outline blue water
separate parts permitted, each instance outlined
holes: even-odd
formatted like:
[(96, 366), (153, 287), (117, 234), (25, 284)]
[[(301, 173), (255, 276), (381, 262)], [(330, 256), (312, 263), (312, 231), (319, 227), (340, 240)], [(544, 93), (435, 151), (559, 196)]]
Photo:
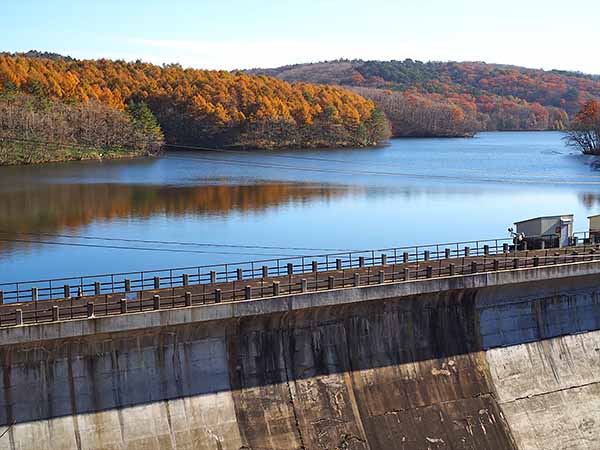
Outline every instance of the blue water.
[[(600, 174), (595, 157), (584, 156), (565, 146), (558, 132), (507, 133), (482, 133), (473, 139), (395, 139), (386, 146), (374, 149), (259, 152), (169, 152), (163, 158), (104, 162), (82, 162), (25, 167), (0, 168), (0, 250), (0, 282), (112, 272), (142, 270), (269, 258), (279, 256), (322, 253), (329, 249), (361, 249), (503, 237), (514, 221), (540, 215), (575, 214), (575, 229), (586, 230), (588, 215), (600, 212)], [(86, 239), (80, 237), (151, 240), (275, 247), (300, 247), (304, 250), (193, 246)], [(180, 252), (98, 248), (105, 245), (171, 250)], [(67, 243), (87, 246), (54, 245)]]

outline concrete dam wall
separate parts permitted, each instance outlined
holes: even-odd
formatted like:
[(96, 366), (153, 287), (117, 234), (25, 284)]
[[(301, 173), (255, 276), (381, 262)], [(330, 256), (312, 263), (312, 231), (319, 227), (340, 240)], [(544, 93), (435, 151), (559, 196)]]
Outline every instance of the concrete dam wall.
[(0, 449), (156, 450), (163, 449), (277, 450), (305, 449), (340, 450), (394, 449), (417, 450), (473, 450), (496, 449), (545, 450), (600, 449), (600, 263), (580, 263), (554, 267), (530, 269), (322, 292), (260, 300), (11, 328), (0, 329)]

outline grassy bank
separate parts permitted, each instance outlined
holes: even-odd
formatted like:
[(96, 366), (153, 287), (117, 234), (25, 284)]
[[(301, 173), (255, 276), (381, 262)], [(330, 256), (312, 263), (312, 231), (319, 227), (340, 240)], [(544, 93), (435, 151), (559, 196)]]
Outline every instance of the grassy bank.
[(91, 147), (72, 145), (58, 145), (42, 143), (5, 141), (0, 138), (0, 166), (39, 164), (44, 163), (74, 161), (120, 159), (131, 158), (149, 155), (147, 151), (141, 150), (128, 149), (117, 147)]

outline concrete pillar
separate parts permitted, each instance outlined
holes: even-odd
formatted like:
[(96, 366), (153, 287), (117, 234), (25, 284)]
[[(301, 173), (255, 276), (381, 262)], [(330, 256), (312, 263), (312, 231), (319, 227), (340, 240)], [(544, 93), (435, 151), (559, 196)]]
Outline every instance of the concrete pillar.
[(222, 299), (222, 293), (221, 289), (216, 289), (215, 292), (215, 303), (221, 303)]
[(489, 251), (489, 245), (484, 245), (483, 250), (484, 248), (484, 254), (485, 256), (489, 256), (490, 252)]
[(158, 295), (154, 295), (153, 298), (153, 309), (155, 310), (159, 310), (161, 305), (160, 304), (160, 296)]
[(430, 260), (430, 252), (429, 250), (425, 250), (424, 253), (424, 260), (426, 261)]
[(250, 300), (252, 296), (252, 290), (251, 286), (247, 285), (249, 286), (245, 286), (245, 300)]
[(16, 309), (15, 311), (15, 315), (16, 325), (18, 326), (23, 325), (23, 311), (20, 309)]
[(287, 266), (287, 271), (288, 275), (293, 275), (294, 270), (293, 265), (293, 263), (288, 263)]
[(190, 292), (186, 292), (185, 295), (185, 306), (191, 306), (192, 304), (192, 293)]
[(408, 281), (410, 278), (410, 273), (409, 268), (404, 268), (404, 281)]
[(67, 299), (71, 297), (70, 291), (71, 291), (70, 285), (66, 284), (63, 287), (63, 295), (65, 299)]
[(59, 307), (60, 306), (55, 305), (53, 306), (52, 307), (52, 321), (54, 321), (55, 322), (60, 320)]
[(384, 284), (385, 282), (385, 271), (381, 270), (378, 273), (378, 280), (379, 284)]
[(328, 279), (328, 289), (334, 289), (335, 284), (335, 280), (333, 276), (329, 276)]
[(268, 266), (264, 265), (266, 266), (262, 266), (262, 277), (263, 279), (267, 279), (269, 276), (269, 271)]
[(445, 251), (445, 258), (448, 259), (451, 257), (451, 250), (448, 248), (446, 248)]
[(160, 287), (160, 278), (157, 276), (155, 276), (154, 279), (154, 289), (159, 289)]
[(236, 271), (238, 281), (242, 281), (243, 279), (243, 270), (242, 268), (238, 268)]
[(503, 246), (503, 253), (509, 253), (509, 245), (508, 243), (504, 243)]
[(88, 302), (86, 306), (87, 316), (87, 318), (92, 318), (94, 315), (94, 303), (92, 302)]
[(342, 260), (338, 258), (337, 260), (336, 258), (336, 269), (337, 271), (341, 271), (342, 269)]
[(318, 262), (316, 261), (312, 261), (311, 266), (312, 264), (312, 272), (318, 272)]
[(360, 257), (359, 258), (359, 268), (363, 268), (365, 265), (365, 258), (366, 257), (362, 256)]
[(449, 276), (454, 276), (455, 274), (455, 265), (456, 264), (452, 263), (450, 264), (449, 265)]
[(304, 293), (308, 291), (308, 283), (307, 279), (301, 279), (301, 292)]
[(545, 249), (545, 240), (542, 240), (541, 245), (541, 249)]
[(189, 274), (185, 273), (182, 276), (182, 283), (184, 287), (190, 286), (189, 285)]
[(95, 282), (94, 285), (94, 292), (96, 296), (100, 295), (101, 293), (101, 283), (99, 282)]
[(470, 255), (470, 247), (466, 246), (465, 245), (464, 251), (464, 255), (465, 257), (469, 257)]
[(426, 274), (427, 278), (432, 278), (433, 276), (433, 267), (431, 266), (427, 266), (426, 269)]
[(471, 266), (471, 273), (476, 273), (478, 269), (477, 267), (477, 263), (476, 261), (472, 261)]
[(32, 301), (38, 301), (38, 289), (37, 287), (33, 287), (32, 289), (31, 287), (31, 293)]
[(123, 314), (127, 313), (128, 308), (127, 301), (126, 299), (121, 299), (120, 302), (120, 308), (121, 314)]
[(273, 297), (274, 295), (276, 297), (280, 295), (280, 282), (278, 281), (274, 281), (272, 285), (273, 293)]
[(356, 287), (360, 286), (360, 273), (356, 272), (355, 274), (354, 272), (354, 287)]
[(131, 280), (129, 279), (125, 279), (124, 282), (125, 292), (127, 293), (131, 292)]
[(407, 252), (403, 252), (403, 261), (404, 263), (408, 263), (409, 261), (409, 253)]
[(387, 264), (387, 254), (382, 254), (381, 257), (381, 264), (382, 266), (386, 266)]
[(209, 272), (210, 276), (210, 282), (211, 284), (215, 284), (216, 283), (217, 275), (215, 270)]
[(494, 271), (498, 271), (499, 269), (499, 261), (498, 259), (494, 259), (493, 264), (493, 269)]

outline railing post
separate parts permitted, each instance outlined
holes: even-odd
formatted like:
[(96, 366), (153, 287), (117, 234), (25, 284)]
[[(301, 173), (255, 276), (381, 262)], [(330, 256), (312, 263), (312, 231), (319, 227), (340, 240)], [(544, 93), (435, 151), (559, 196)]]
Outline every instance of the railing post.
[(359, 259), (359, 268), (363, 268), (365, 265), (365, 258), (364, 256), (360, 256)]
[(38, 289), (37, 287), (33, 287), (32, 289), (31, 287), (31, 293), (32, 301), (38, 301)]
[(410, 271), (408, 267), (407, 267), (405, 268), (404, 269), (404, 281), (408, 281), (410, 278)]
[(477, 263), (476, 261), (472, 261), (471, 266), (471, 273), (476, 273), (478, 269), (477, 267)]
[(280, 295), (280, 282), (278, 281), (274, 281), (272, 285), (273, 292), (273, 296), (276, 297)]
[(215, 292), (215, 303), (221, 303), (222, 299), (222, 293), (221, 289), (216, 289)]
[(409, 253), (407, 252), (403, 252), (403, 263), (408, 263), (409, 261)]
[(454, 276), (455, 274), (455, 265), (456, 264), (452, 263), (450, 264), (449, 265), (449, 276)]
[(125, 279), (124, 282), (125, 292), (127, 293), (131, 292), (131, 280), (129, 279)]
[(264, 265), (262, 267), (262, 277), (263, 279), (267, 279), (269, 276), (269, 271), (268, 266)]
[(189, 274), (185, 273), (182, 276), (182, 283), (184, 287), (190, 286), (189, 285)]
[(156, 290), (160, 288), (160, 277), (156, 276), (154, 278), (154, 289), (156, 289)]
[(16, 325), (19, 326), (23, 325), (23, 311), (20, 309), (16, 309), (15, 311), (15, 315)]
[(465, 245), (464, 251), (464, 255), (465, 257), (469, 257), (470, 255), (470, 247), (466, 246)]
[(445, 251), (445, 258), (448, 259), (451, 257), (451, 250), (448, 248), (446, 248)]
[(87, 314), (87, 318), (91, 318), (94, 317), (94, 303), (92, 302), (88, 302), (86, 306)]
[(3, 304), (4, 304), (4, 293), (1, 289), (0, 291), (0, 305)]
[(499, 269), (499, 261), (498, 259), (494, 259), (493, 262), (493, 269), (494, 271), (498, 271)]
[(424, 253), (424, 260), (426, 261), (430, 260), (430, 252), (429, 250), (425, 250)]
[(96, 296), (97, 296), (101, 295), (101, 283), (97, 281), (97, 282), (94, 283), (94, 292)]
[(381, 264), (382, 266), (386, 266), (387, 264), (387, 254), (381, 254)]
[(63, 287), (63, 295), (65, 299), (67, 299), (71, 297), (71, 293), (70, 292), (71, 290), (69, 285), (67, 284), (66, 283)]
[(336, 260), (336, 269), (337, 271), (341, 271), (342, 269), (342, 260), (338, 258)]
[(83, 297), (83, 290), (81, 286), (80, 285), (77, 289), (77, 298), (79, 298)]
[(384, 284), (385, 282), (385, 271), (381, 270), (378, 273), (378, 280), (379, 284)]
[(541, 249), (545, 249), (545, 240), (542, 240), (541, 243)]
[(539, 256), (535, 256), (534, 259), (534, 261), (533, 262), (535, 267), (539, 266)]
[(308, 291), (308, 283), (307, 279), (303, 278), (302, 280), (301, 278), (301, 292), (304, 293)]
[(426, 269), (426, 277), (428, 278), (432, 278), (433, 276), (433, 267), (431, 266), (427, 266)]
[(155, 310), (159, 310), (160, 308), (160, 295), (154, 295), (153, 298), (153, 309)]
[(212, 270), (211, 272), (210, 270), (210, 282), (211, 284), (215, 284), (216, 282), (216, 271)]
[(55, 321), (59, 321), (60, 316), (59, 311), (59, 306), (55, 305), (53, 306), (52, 307), (52, 321), (57, 322)]
[(288, 263), (287, 266), (287, 274), (289, 275), (293, 275), (293, 271), (294, 271), (293, 267), (293, 263)]
[(186, 292), (185, 295), (185, 306), (191, 306), (192, 304), (192, 293), (190, 292)]
[(333, 276), (329, 276), (328, 279), (328, 289), (334, 289), (335, 281), (334, 277)]
[(518, 269), (519, 267), (519, 260), (518, 258), (514, 258), (513, 261), (513, 269)]
[(236, 271), (237, 275), (237, 279), (238, 281), (242, 281), (243, 279), (243, 272), (242, 268), (238, 268)]
[(509, 253), (509, 244), (507, 243), (503, 243), (503, 253)]
[(357, 273), (354, 273), (353, 281), (354, 287), (359, 287), (360, 285), (360, 273), (356, 272)]
[(126, 299), (120, 299), (120, 310), (121, 314), (123, 314), (127, 313), (128, 308), (127, 301)]
[(318, 272), (318, 262), (314, 260), (311, 262), (311, 266), (312, 272)]
[(528, 250), (528, 245), (526, 240), (524, 240), (523, 242), (522, 240), (523, 246), (523, 250)]
[(485, 256), (489, 256), (490, 252), (489, 251), (489, 245), (484, 245), (483, 250), (484, 248), (484, 254)]
[(248, 285), (246, 286), (245, 287), (245, 300), (250, 300), (252, 295), (252, 287)]

